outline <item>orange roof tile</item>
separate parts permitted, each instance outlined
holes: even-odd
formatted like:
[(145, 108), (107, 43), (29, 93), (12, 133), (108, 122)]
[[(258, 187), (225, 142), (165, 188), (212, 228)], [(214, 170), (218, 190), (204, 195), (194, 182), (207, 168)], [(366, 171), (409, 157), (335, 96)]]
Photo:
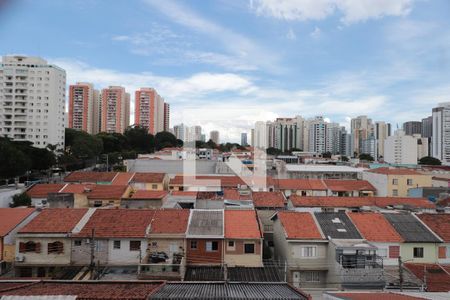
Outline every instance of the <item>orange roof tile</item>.
[(253, 191), (252, 196), (254, 207), (259, 208), (281, 208), (285, 207), (285, 200), (283, 195), (282, 192), (254, 192)]
[(446, 269), (437, 264), (423, 264), (409, 263), (405, 263), (404, 266), (410, 271), (418, 278), (421, 279), (426, 278), (426, 282), (427, 292), (446, 292), (450, 291), (450, 274), (446, 272)]
[(225, 238), (234, 239), (258, 239), (262, 237), (256, 212), (253, 210), (225, 210)]
[(386, 292), (338, 292), (334, 293), (329, 293), (335, 297), (340, 297), (337, 299), (348, 300), (382, 300), (380, 299), (389, 300), (422, 300), (425, 298), (420, 298), (407, 295), (398, 294)]
[(450, 214), (418, 214), (417, 217), (423, 222), (433, 231), (438, 235), (445, 241), (443, 242), (450, 242)]
[(87, 195), (88, 199), (119, 199), (123, 197), (126, 190), (127, 190), (127, 186), (113, 185), (95, 185), (90, 192), (84, 193)]
[(406, 206), (410, 206), (418, 208), (434, 209), (436, 206), (434, 203), (425, 198), (402, 197), (372, 197), (375, 201), (375, 206), (380, 207), (396, 206), (401, 205)]
[(365, 180), (344, 180), (330, 179), (326, 179), (328, 180), (324, 180), (324, 182), (328, 189), (332, 191), (341, 192), (362, 191), (376, 191), (375, 187), (367, 181)]
[(186, 209), (164, 209), (162, 210), (156, 210), (152, 218), (149, 234), (184, 234), (187, 229), (190, 212), (190, 210)]
[(171, 191), (171, 195), (174, 196), (183, 196), (192, 197), (196, 198), (198, 194), (198, 192), (196, 191)]
[[(220, 186), (225, 187), (230, 187), (235, 188), (239, 185), (244, 185), (245, 183), (240, 177), (236, 176), (215, 176), (201, 175), (194, 178), (192, 179), (197, 180), (211, 180), (220, 181)], [(176, 176), (170, 180), (170, 184), (173, 185), (184, 185), (185, 176), (178, 175)]]
[(306, 212), (282, 211), (277, 213), (277, 217), (280, 221), (285, 231), (287, 239), (316, 240), (323, 240), (325, 239), (322, 235), (311, 213)]
[(347, 213), (361, 234), (366, 240), (374, 242), (401, 242), (404, 240), (402, 238), (392, 226), (384, 217), (382, 214), (373, 212), (367, 212), (363, 213)]
[(278, 188), (283, 190), (287, 189), (296, 190), (327, 190), (326, 186), (325, 185), (322, 180), (318, 179), (278, 179)]
[(78, 223), (88, 210), (83, 208), (46, 208), (29, 223), (18, 232), (21, 233), (67, 233), (71, 232), (77, 223)]
[(106, 182), (111, 182), (114, 178), (116, 176), (117, 172), (105, 172), (79, 171), (75, 171), (70, 174), (64, 178), (65, 183), (66, 182), (79, 182), (83, 183), (83, 182), (87, 183)]
[(65, 193), (82, 194), (88, 190), (90, 189), (91, 191), (94, 187), (95, 189), (95, 184), (67, 184), (61, 191), (60, 189), (60, 193)]
[(169, 193), (166, 191), (160, 191), (142, 190), (136, 190), (129, 199), (162, 199)]
[(9, 232), (15, 228), (36, 210), (33, 208), (0, 208), (0, 237), (3, 237), (9, 234)]
[(404, 168), (394, 168), (382, 167), (380, 168), (372, 169), (367, 172), (388, 175), (425, 175), (416, 171), (416, 170)]
[(89, 237), (92, 233), (92, 229), (95, 229), (95, 237), (100, 238), (116, 237), (129, 238), (141, 238), (145, 237), (147, 228), (150, 223), (152, 218), (155, 214), (155, 210), (133, 209), (97, 209), (83, 228), (76, 236), (83, 237)]
[(161, 183), (163, 182), (166, 175), (165, 173), (144, 173), (140, 172), (142, 173), (135, 173), (135, 174), (131, 181), (133, 182), (144, 183)]
[(114, 178), (111, 184), (114, 185), (127, 185), (134, 175), (134, 173), (126, 172), (119, 172)]
[(224, 189), (224, 193), (223, 198), (227, 200), (251, 200), (251, 194), (247, 195), (241, 195), (238, 190), (234, 189)]
[(352, 207), (371, 206), (374, 204), (373, 197), (346, 197), (324, 196), (305, 196), (291, 195), (289, 199), (294, 207)]
[(64, 184), (35, 184), (29, 189), (28, 189), (26, 193), (32, 198), (47, 198), (49, 193), (57, 193), (66, 185)]

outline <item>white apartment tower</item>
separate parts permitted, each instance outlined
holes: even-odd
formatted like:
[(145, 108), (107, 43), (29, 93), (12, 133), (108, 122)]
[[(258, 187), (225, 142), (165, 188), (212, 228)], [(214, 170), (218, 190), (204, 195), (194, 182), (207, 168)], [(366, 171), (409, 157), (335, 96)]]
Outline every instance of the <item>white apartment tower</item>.
[(99, 95), (98, 91), (94, 89), (92, 83), (82, 83), (80, 82), (69, 86), (69, 104), (68, 127), (74, 129), (84, 131), (90, 134), (95, 134), (99, 132)]
[(450, 102), (444, 102), (446, 103), (441, 103), (436, 107), (432, 109), (432, 147), (431, 145), (432, 152), (432, 156), (438, 159), (445, 165), (450, 165)]
[(322, 153), (326, 152), (326, 145), (327, 125), (323, 117), (319, 116), (314, 119), (309, 121), (308, 120), (309, 126), (309, 147), (308, 151), (311, 152)]
[(395, 164), (417, 164), (418, 150), (417, 143), (417, 139), (409, 135), (405, 135), (404, 131), (399, 129), (393, 135), (388, 137), (385, 141), (384, 150), (385, 154), (384, 159), (385, 162)]
[(269, 148), (271, 145), (270, 140), (270, 136), (273, 135), (273, 147), (274, 147), (282, 151), (288, 151), (294, 148), (298, 149), (302, 149), (303, 143), (303, 126), (304, 120), (301, 116), (297, 116), (293, 118), (277, 118), (272, 124), (273, 130), (269, 130)]
[(65, 106), (66, 74), (64, 70), (54, 65), (49, 64), (42, 58), (15, 55), (17, 56), (3, 56), (0, 66), (0, 135), (19, 141), (31, 141), (35, 147), (43, 148), (50, 144), (55, 145), (60, 149), (64, 147), (65, 127)]

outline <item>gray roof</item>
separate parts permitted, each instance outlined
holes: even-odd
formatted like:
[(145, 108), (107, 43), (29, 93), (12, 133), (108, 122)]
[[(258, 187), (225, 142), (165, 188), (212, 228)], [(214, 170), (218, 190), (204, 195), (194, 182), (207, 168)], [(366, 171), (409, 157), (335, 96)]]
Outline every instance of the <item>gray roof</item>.
[(343, 212), (316, 212), (315, 216), (320, 226), (325, 237), (330, 237), (333, 239), (363, 239), (356, 228), (347, 215)]
[(223, 222), (224, 218), (223, 214), (223, 210), (191, 210), (190, 219), (187, 232), (187, 237), (206, 237), (204, 238), (211, 237), (223, 238), (224, 232), (224, 226)]
[(432, 242), (430, 243), (442, 242), (428, 229), (415, 217), (411, 214), (403, 214), (387, 213), (383, 215), (386, 216), (385, 217), (406, 242)]
[(285, 283), (246, 283), (204, 282), (205, 283), (192, 282), (188, 283), (184, 282), (176, 283), (175, 282), (165, 284), (162, 288), (152, 295), (151, 294), (150, 299), (251, 299), (307, 299), (307, 297), (299, 291), (291, 287)]

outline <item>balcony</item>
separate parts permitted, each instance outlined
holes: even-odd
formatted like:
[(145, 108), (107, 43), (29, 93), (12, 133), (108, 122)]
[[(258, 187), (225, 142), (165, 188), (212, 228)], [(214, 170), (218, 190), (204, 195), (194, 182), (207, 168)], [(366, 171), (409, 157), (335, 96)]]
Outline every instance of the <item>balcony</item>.
[(150, 253), (145, 257), (144, 262), (146, 263), (141, 263), (138, 268), (138, 279), (144, 279), (149, 280), (153, 279), (176, 280), (183, 280), (186, 268), (185, 258), (180, 255), (182, 254), (174, 254), (172, 260), (168, 259), (168, 256), (161, 252), (157, 253)]
[(370, 254), (368, 255), (341, 255), (337, 257), (342, 286), (346, 288), (383, 288), (385, 285), (385, 281), (383, 269), (383, 259), (375, 254)]

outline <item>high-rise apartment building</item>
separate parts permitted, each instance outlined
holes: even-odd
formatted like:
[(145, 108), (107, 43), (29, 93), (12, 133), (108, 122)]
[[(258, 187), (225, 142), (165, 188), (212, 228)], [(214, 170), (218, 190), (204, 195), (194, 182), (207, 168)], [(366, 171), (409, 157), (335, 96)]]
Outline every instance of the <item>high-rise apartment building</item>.
[(327, 125), (323, 117), (319, 116), (314, 119), (308, 121), (309, 125), (309, 152), (323, 153), (326, 152), (326, 143)]
[(446, 103), (441, 103), (436, 107), (432, 109), (432, 147), (431, 145), (432, 152), (432, 156), (438, 159), (445, 165), (450, 165), (450, 102), (444, 102)]
[(427, 138), (428, 143), (427, 148), (428, 146), (428, 154), (431, 155), (432, 151), (431, 147), (432, 143), (433, 127), (433, 118), (434, 117), (430, 116), (429, 117), (422, 119), (422, 137)]
[(358, 117), (351, 119), (351, 133), (353, 137), (354, 152), (356, 152), (356, 154), (360, 154), (361, 152), (360, 150), (362, 142), (368, 138), (372, 133), (373, 135), (373, 127), (372, 120), (366, 116), (358, 116)]
[(341, 134), (340, 134), (342, 129), (339, 123), (325, 123), (326, 129), (326, 139), (325, 152), (329, 152), (334, 155), (342, 153), (341, 152), (341, 137), (340, 139)]
[(50, 144), (55, 145), (60, 149), (64, 147), (65, 129), (65, 108), (66, 74), (64, 70), (54, 65), (50, 65), (43, 59), (37, 57), (17, 56), (4, 56), (0, 65), (0, 135), (5, 136), (17, 141), (31, 141), (35, 147), (43, 148)]
[(99, 132), (99, 96), (98, 91), (93, 88), (93, 84), (80, 82), (69, 86), (69, 104), (68, 123), (68, 127), (74, 129), (84, 131), (90, 134), (95, 134)]
[(123, 133), (129, 125), (130, 109), (130, 95), (126, 92), (124, 87), (118, 86), (111, 86), (102, 90), (101, 99), (101, 131), (111, 133)]
[(247, 133), (243, 132), (245, 133), (241, 133), (241, 146), (245, 146), (244, 147), (248, 145), (247, 138)]
[(282, 151), (288, 151), (295, 148), (298, 149), (302, 149), (303, 143), (303, 126), (304, 120), (301, 116), (297, 116), (293, 118), (277, 118), (274, 122), (269, 125), (268, 135), (269, 141), (269, 147), (274, 147)]
[(385, 151), (384, 161), (388, 163), (397, 164), (417, 164), (418, 150), (417, 143), (417, 139), (409, 135), (405, 135), (404, 131), (399, 129), (393, 135), (388, 137), (385, 141), (384, 151)]
[(406, 135), (422, 134), (422, 122), (420, 121), (408, 121), (403, 124), (403, 129)]
[(380, 157), (384, 157), (384, 143), (387, 137), (391, 136), (391, 125), (390, 123), (386, 123), (383, 121), (378, 121), (376, 122), (375, 123), (375, 127), (374, 132), (375, 138), (377, 142), (377, 147), (376, 151), (378, 156), (373, 158), (376, 159)]
[(182, 123), (178, 125), (176, 125), (173, 127), (173, 131), (176, 138), (181, 140), (185, 141), (185, 136), (187, 139), (187, 127)]
[(170, 104), (168, 103), (164, 103), (164, 126), (163, 124), (164, 129), (162, 130), (166, 131), (169, 131), (170, 125)]
[(155, 89), (151, 88), (142, 88), (135, 92), (135, 124), (143, 127), (148, 128), (149, 133), (154, 135), (157, 133), (165, 130), (165, 110), (165, 106), (163, 98), (159, 95)]
[(219, 144), (220, 140), (219, 131), (218, 131), (215, 130), (210, 132), (210, 140), (212, 140), (215, 144)]

